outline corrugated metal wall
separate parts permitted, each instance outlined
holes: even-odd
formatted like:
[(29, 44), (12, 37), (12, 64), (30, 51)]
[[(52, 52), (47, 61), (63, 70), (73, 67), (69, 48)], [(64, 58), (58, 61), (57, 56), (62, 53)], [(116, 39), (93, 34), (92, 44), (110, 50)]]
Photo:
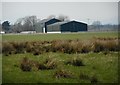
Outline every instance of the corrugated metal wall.
[(54, 24), (52, 23), (60, 22), (60, 20), (54, 18), (46, 22), (45, 23), (45, 32), (47, 32), (47, 25)]
[(87, 31), (87, 24), (82, 23), (74, 21), (72, 21), (61, 25), (61, 31), (64, 32), (68, 32), (66, 31), (72, 32), (85, 31)]
[(54, 25), (47, 25), (47, 32), (57, 31), (61, 31), (60, 26), (61, 25), (56, 25), (58, 24)]

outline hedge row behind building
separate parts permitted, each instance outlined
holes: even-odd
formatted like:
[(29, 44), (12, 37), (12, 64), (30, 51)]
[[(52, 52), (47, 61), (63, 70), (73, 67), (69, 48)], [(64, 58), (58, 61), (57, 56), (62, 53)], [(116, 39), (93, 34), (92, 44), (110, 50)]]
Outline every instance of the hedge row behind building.
[(87, 24), (81, 22), (75, 21), (71, 21), (61, 22), (60, 20), (53, 18), (54, 19), (47, 20), (43, 20), (38, 27), (36, 31), (37, 32), (41, 32), (41, 31), (46, 33), (50, 33), (59, 32), (57, 33), (66, 32), (74, 32), (87, 31), (88, 29), (87, 28)]

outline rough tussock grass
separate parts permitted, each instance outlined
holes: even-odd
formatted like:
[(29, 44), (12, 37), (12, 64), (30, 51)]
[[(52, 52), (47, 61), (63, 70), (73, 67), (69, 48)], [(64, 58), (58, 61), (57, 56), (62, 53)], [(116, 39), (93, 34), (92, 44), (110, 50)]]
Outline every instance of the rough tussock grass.
[(56, 59), (51, 58), (49, 57), (43, 62), (35, 61), (28, 59), (30, 58), (25, 57), (21, 60), (20, 65), (20, 69), (23, 71), (31, 71), (32, 69), (41, 70), (48, 70), (57, 68), (57, 63)]
[(84, 64), (82, 59), (78, 57), (74, 57), (73, 59), (69, 60), (66, 62), (64, 63), (67, 65), (80, 66), (85, 66), (85, 64)]
[(32, 67), (31, 61), (26, 57), (24, 57), (21, 62), (20, 67), (22, 71), (31, 71)]
[(85, 53), (94, 52), (109, 51), (119, 51), (120, 46), (118, 44), (118, 38), (93, 38), (95, 39), (85, 41), (77, 40), (79, 39), (75, 40), (54, 40), (49, 42), (47, 41), (30, 42), (4, 42), (3, 45), (2, 50), (3, 54), (7, 54), (7, 55), (15, 53), (15, 54), (19, 53), (23, 53), (27, 52), (32, 53), (35, 55), (39, 55), (43, 53), (50, 52), (59, 52), (71, 54), (72, 53)]
[(70, 71), (62, 69), (58, 69), (54, 74), (53, 76), (56, 78), (73, 78), (73, 73), (70, 72)]
[[(15, 54), (7, 56), (3, 55), (3, 75), (3, 82), (6, 83), (10, 82), (12, 83), (14, 82), (19, 83), (19, 82), (23, 83), (27, 82), (32, 83), (40, 82), (42, 81), (45, 83), (50, 83), (48, 82), (55, 83), (94, 83), (111, 83), (118, 82), (117, 78), (118, 62), (118, 53), (116, 52), (111, 52), (107, 55), (103, 55), (105, 54), (101, 52), (99, 53), (93, 53), (93, 52), (85, 54), (66, 54), (58, 52), (59, 53), (49, 52), (51, 53), (46, 53), (36, 56), (35, 57), (32, 53), (20, 54)], [(85, 66), (77, 66), (71, 65), (67, 65), (64, 63), (70, 60), (68, 59), (72, 59), (69, 61), (71, 61), (75, 58), (73, 57), (77, 57), (82, 59), (82, 61)], [(20, 69), (20, 65), (24, 57), (24, 56), (28, 58), (29, 62), (28, 64), (31, 66), (31, 70), (29, 71), (23, 71)], [(51, 60), (56, 60), (58, 66), (53, 69), (47, 69), (46, 66), (47, 63), (53, 61)], [(62, 72), (58, 72), (58, 70), (63, 70)], [(66, 76), (70, 74), (71, 78)], [(11, 80), (11, 76), (15, 79), (13, 80), (12, 78)], [(49, 57), (47, 56), (50, 56), (50, 59), (48, 59)], [(41, 64), (42, 66), (39, 65)], [(40, 67), (41, 69), (38, 68)], [(42, 67), (43, 66), (45, 67)], [(70, 73), (69, 72), (70, 70)], [(66, 73), (67, 72), (69, 73)]]

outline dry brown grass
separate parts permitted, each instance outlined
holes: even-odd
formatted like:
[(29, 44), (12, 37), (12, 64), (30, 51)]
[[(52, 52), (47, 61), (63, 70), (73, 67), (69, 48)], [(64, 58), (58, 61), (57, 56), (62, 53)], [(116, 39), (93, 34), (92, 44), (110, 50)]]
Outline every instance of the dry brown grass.
[(6, 54), (4, 55), (8, 55), (16, 52), (14, 51), (16, 50), (12, 44), (7, 42), (4, 42), (2, 45), (2, 53)]
[(82, 59), (78, 57), (74, 57), (73, 59), (69, 60), (66, 62), (65, 63), (66, 65), (70, 65), (79, 66), (85, 66), (85, 65)]
[(46, 70), (53, 69), (57, 68), (58, 65), (56, 59), (55, 59), (48, 57), (45, 61), (39, 64), (39, 69), (42, 70)]
[(30, 60), (26, 57), (24, 57), (21, 62), (20, 67), (22, 71), (31, 71), (32, 69), (32, 65)]
[(73, 73), (72, 73), (69, 71), (62, 69), (57, 70), (54, 74), (54, 77), (57, 78), (73, 78)]
[(4, 54), (19, 53), (23, 53), (28, 52), (33, 53), (35, 55), (40, 55), (41, 53), (50, 52), (55, 52), (70, 53), (68, 54), (75, 53), (83, 53), (94, 52), (109, 51), (120, 51), (120, 47), (118, 42), (118, 38), (93, 38), (95, 39), (83, 41), (79, 40), (54, 40), (50, 42), (46, 41), (29, 42), (4, 42), (2, 48), (3, 55)]

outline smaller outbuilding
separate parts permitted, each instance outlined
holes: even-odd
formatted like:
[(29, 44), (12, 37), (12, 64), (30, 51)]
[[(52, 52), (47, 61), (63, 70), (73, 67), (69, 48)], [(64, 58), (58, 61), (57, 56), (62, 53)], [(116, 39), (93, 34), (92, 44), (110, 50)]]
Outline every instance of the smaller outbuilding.
[(54, 19), (51, 19), (45, 22), (45, 31), (47, 34), (47, 25), (48, 25), (58, 22), (62, 22), (58, 19), (52, 18)]
[(67, 22), (58, 22), (53, 24), (47, 25), (47, 33), (54, 32), (60, 32), (58, 33), (63, 32), (74, 32), (87, 31), (88, 29), (87, 28), (87, 24), (85, 23), (80, 22), (76, 21), (69, 21)]
[(47, 25), (54, 24), (52, 23), (60, 22), (60, 20), (53, 18), (51, 19), (44, 19), (40, 21), (35, 24), (35, 29), (37, 33), (47, 33)]

